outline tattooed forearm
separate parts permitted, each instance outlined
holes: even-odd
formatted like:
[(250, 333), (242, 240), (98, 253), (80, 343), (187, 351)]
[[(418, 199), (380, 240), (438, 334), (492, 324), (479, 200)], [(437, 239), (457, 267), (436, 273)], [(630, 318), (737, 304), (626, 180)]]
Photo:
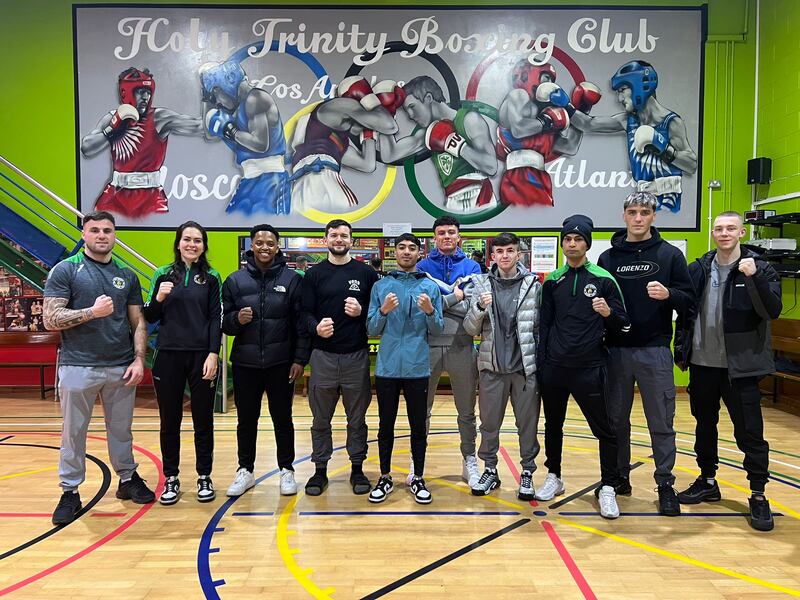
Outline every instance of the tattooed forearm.
[(143, 315), (143, 311), (141, 306), (136, 305), (132, 306), (128, 306), (128, 315), (133, 334), (134, 350), (135, 358), (145, 359), (147, 344), (147, 328), (145, 319)]
[(77, 309), (71, 309), (65, 308), (68, 302), (67, 298), (45, 297), (43, 308), (43, 319), (46, 330), (61, 330), (68, 329), (89, 321), (94, 318), (91, 308)]

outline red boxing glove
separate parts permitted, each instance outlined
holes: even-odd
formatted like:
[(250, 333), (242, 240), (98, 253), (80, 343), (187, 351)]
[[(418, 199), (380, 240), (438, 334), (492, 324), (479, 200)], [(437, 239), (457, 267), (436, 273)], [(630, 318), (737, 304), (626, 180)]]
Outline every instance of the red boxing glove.
[(372, 110), (381, 104), (378, 98), (374, 93), (370, 85), (363, 76), (353, 76), (344, 79), (340, 83), (337, 90), (338, 96), (349, 98), (356, 100), (367, 110)]
[(132, 124), (138, 121), (139, 117), (139, 112), (135, 107), (129, 104), (122, 104), (114, 111), (109, 125), (103, 129), (103, 134), (107, 137), (113, 137), (119, 134)]
[(382, 106), (393, 116), (395, 115), (397, 110), (401, 107), (406, 97), (405, 91), (392, 80), (384, 80), (379, 82), (374, 86), (373, 90)]
[(581, 82), (573, 91), (571, 97), (571, 102), (577, 110), (588, 114), (592, 107), (600, 101), (602, 95), (598, 86), (590, 82)]
[(566, 130), (569, 126), (569, 115), (566, 109), (559, 107), (547, 107), (538, 114), (537, 118), (542, 124), (542, 132), (553, 131), (561, 131)]
[(460, 156), (463, 147), (466, 143), (465, 139), (455, 131), (454, 123), (450, 120), (442, 119), (431, 123), (426, 130), (425, 139), (425, 144), (428, 149), (434, 152), (446, 152), (456, 157)]

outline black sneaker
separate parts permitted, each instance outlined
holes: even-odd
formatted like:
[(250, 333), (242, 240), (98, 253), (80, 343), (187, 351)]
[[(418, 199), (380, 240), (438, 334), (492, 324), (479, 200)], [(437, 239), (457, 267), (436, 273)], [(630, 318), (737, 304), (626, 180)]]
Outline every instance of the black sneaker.
[(204, 475), (206, 476), (200, 476), (197, 481), (197, 500), (200, 502), (209, 502), (215, 499), (216, 495), (210, 476)]
[(62, 495), (54, 512), (52, 518), (53, 525), (66, 525), (74, 521), (78, 512), (82, 509), (82, 505), (79, 492), (65, 491)]
[(305, 488), (305, 493), (309, 496), (320, 496), (328, 486), (328, 480), (327, 476), (317, 471), (307, 482)]
[(666, 516), (679, 516), (681, 512), (678, 497), (672, 485), (665, 483), (659, 485), (657, 489), (659, 501), (659, 513)]
[(125, 482), (120, 481), (116, 494), (116, 498), (123, 500), (131, 500), (137, 504), (147, 504), (155, 501), (155, 493), (147, 487), (145, 481), (139, 476), (137, 472), (134, 472), (131, 479)]
[(704, 501), (711, 502), (715, 502), (721, 500), (721, 494), (717, 483), (709, 484), (706, 478), (700, 477), (692, 483), (690, 487), (682, 492), (678, 493), (678, 499), (681, 504), (697, 504)]
[(774, 521), (768, 500), (762, 495), (757, 496), (752, 496), (749, 498), (750, 514), (750, 524), (752, 528), (761, 531), (771, 531), (774, 527)]
[[(624, 496), (632, 496), (632, 487), (630, 481), (628, 477), (620, 477), (618, 485), (613, 486), (617, 496), (623, 495)], [(595, 497), (599, 499), (600, 490), (602, 486), (602, 484), (596, 488), (595, 487), (594, 493)]]
[(363, 472), (363, 471), (351, 471), (350, 480), (354, 495), (363, 495), (369, 493), (371, 489), (371, 484), (369, 480)]
[(410, 491), (414, 496), (415, 501), (420, 504), (430, 504), (432, 501), (432, 496), (426, 486), (424, 479), (421, 477), (415, 476), (410, 487)]

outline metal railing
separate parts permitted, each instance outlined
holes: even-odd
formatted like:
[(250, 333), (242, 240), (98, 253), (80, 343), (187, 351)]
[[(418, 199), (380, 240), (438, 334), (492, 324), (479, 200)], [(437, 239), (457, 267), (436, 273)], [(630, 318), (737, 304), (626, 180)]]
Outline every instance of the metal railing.
[[(30, 206), (5, 187), (0, 184), (0, 190), (26, 210), (34, 215), (48, 226), (76, 244), (80, 243), (81, 237), (74, 232), (81, 231), (76, 222), (72, 221), (56, 210), (51, 205), (34, 195), (4, 173), (0, 172), (0, 177), (38, 204), (46, 209), (49, 213), (68, 225), (66, 231), (60, 226)], [(0, 154), (0, 164), (4, 165), (14, 173), (43, 193), (51, 200), (80, 219), (84, 216), (80, 211), (26, 173), (6, 158)], [(140, 276), (149, 282), (157, 266), (117, 237), (116, 244), (148, 268), (150, 272), (146, 273), (124, 257), (115, 253), (120, 260)], [(220, 383), (222, 386), (221, 412), (227, 412), (227, 384), (228, 380), (227, 363), (227, 339), (223, 333), (220, 358), (222, 363)]]

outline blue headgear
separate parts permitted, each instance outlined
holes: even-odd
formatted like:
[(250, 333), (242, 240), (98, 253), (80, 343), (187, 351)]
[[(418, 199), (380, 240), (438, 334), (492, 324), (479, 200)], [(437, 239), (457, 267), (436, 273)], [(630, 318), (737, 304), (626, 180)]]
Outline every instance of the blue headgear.
[(235, 61), (228, 61), (221, 63), (210, 63), (201, 67), (200, 72), (201, 83), (203, 90), (203, 100), (214, 103), (215, 101), (213, 90), (217, 88), (234, 98), (238, 97), (238, 89), (245, 76), (245, 72), (239, 62)]
[(611, 78), (611, 86), (613, 90), (618, 90), (621, 86), (626, 85), (631, 89), (632, 100), (634, 108), (638, 111), (644, 107), (648, 99), (653, 96), (658, 84), (658, 76), (653, 66), (645, 61), (635, 60), (622, 65)]

